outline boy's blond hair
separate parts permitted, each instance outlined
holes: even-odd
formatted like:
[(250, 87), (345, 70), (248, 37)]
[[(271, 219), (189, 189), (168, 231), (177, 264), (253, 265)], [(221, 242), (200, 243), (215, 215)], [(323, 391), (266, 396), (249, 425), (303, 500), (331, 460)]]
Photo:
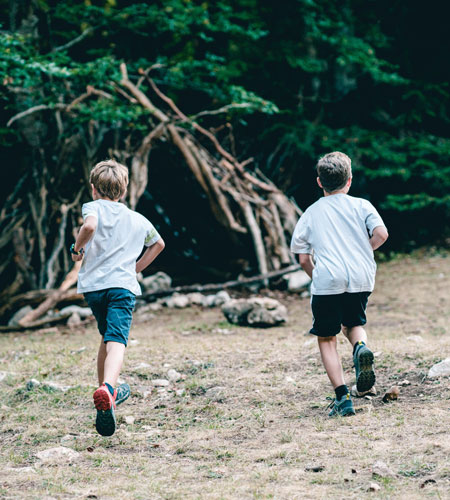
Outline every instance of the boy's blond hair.
[(113, 200), (117, 200), (123, 197), (127, 188), (129, 180), (127, 167), (113, 160), (106, 160), (96, 164), (91, 171), (90, 176), (90, 182), (96, 189), (101, 196)]
[(346, 154), (336, 151), (327, 154), (319, 159), (317, 166), (317, 173), (324, 190), (330, 193), (343, 188), (346, 184), (348, 180), (352, 175), (351, 164), (351, 159)]

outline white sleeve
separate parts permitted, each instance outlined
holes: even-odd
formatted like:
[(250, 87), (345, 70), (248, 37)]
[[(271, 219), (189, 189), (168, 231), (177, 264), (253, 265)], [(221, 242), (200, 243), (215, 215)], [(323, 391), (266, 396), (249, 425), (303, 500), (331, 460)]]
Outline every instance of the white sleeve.
[(147, 247), (151, 246), (158, 241), (161, 237), (151, 222), (146, 219), (145, 220), (145, 234), (144, 245)]
[(88, 216), (93, 216), (97, 218), (98, 220), (98, 216), (96, 204), (92, 202), (87, 203), (83, 204), (82, 209), (82, 215), (84, 222)]
[(363, 200), (362, 206), (363, 218), (364, 218), (366, 227), (370, 237), (371, 237), (375, 228), (381, 226), (386, 227), (381, 217), (373, 205), (367, 200)]
[(309, 215), (305, 212), (300, 218), (295, 228), (291, 241), (291, 252), (295, 254), (312, 254), (313, 252), (312, 246), (310, 240), (310, 234)]

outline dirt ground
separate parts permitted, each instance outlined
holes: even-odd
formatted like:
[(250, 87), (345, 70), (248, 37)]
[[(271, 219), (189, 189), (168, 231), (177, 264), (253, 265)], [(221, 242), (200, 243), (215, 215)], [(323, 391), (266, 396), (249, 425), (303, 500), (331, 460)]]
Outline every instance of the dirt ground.
[[(0, 498), (196, 499), (382, 499), (450, 498), (450, 378), (427, 379), (429, 367), (450, 356), (450, 253), (437, 251), (432, 255), (422, 252), (379, 265), (376, 288), (369, 302), (367, 330), (371, 349), (376, 353), (377, 397), (354, 400), (358, 412), (354, 417), (331, 419), (327, 417), (331, 387), (323, 370), (315, 340), (307, 333), (311, 322), (309, 300), (287, 295), (276, 295), (289, 309), (289, 322), (284, 326), (262, 330), (228, 325), (219, 309), (164, 310), (133, 324), (122, 379), (131, 385), (133, 393), (130, 399), (117, 409), (118, 429), (112, 438), (99, 437), (94, 428), (95, 412), (91, 396), (96, 384), (95, 359), (99, 339), (94, 325), (85, 328), (2, 334), (0, 341)], [(62, 445), (79, 453), (72, 457), (46, 461), (36, 457), (38, 452)], [(349, 386), (354, 380), (350, 346), (340, 334), (339, 346)], [(153, 379), (166, 379), (169, 368), (177, 370), (182, 378), (166, 387), (153, 387)], [(400, 385), (399, 400), (384, 404), (381, 398), (392, 385)], [(44, 385), (49, 382), (71, 387), (64, 392)], [(42, 385), (27, 390), (27, 382), (34, 377)]]

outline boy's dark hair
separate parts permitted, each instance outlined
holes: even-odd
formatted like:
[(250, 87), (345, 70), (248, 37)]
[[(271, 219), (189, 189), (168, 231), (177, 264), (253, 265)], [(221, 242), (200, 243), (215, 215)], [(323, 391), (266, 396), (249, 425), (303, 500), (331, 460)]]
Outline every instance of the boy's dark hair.
[(352, 173), (351, 170), (351, 159), (346, 154), (335, 151), (327, 154), (319, 159), (316, 167), (318, 176), (322, 185), (323, 189), (329, 193), (342, 189), (346, 184)]

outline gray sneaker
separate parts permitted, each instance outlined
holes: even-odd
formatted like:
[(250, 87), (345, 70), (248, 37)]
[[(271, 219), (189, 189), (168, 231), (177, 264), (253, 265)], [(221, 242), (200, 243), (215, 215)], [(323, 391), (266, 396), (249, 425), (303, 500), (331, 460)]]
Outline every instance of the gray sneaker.
[(334, 399), (330, 405), (331, 409), (332, 408), (329, 414), (330, 417), (341, 416), (346, 416), (355, 415), (355, 412), (350, 394), (349, 392), (339, 400)]
[(118, 405), (124, 402), (130, 395), (130, 386), (126, 383), (119, 385), (117, 388), (117, 394), (115, 402), (117, 406)]
[(373, 365), (374, 356), (371, 350), (364, 344), (360, 343), (356, 349), (353, 358), (356, 375), (356, 382), (357, 392), (362, 393), (368, 391), (374, 386), (376, 378)]

